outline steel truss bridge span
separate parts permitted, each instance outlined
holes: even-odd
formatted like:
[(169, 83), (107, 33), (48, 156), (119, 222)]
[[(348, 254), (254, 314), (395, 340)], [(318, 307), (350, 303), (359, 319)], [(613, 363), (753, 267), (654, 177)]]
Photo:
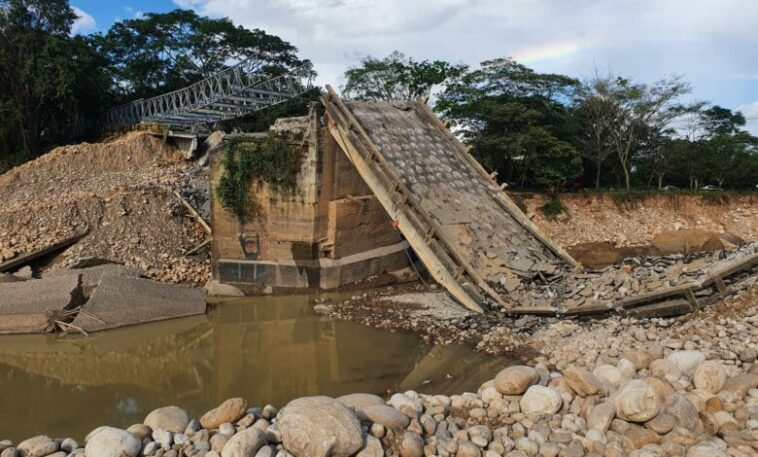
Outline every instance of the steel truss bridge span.
[(262, 72), (262, 62), (254, 59), (249, 59), (216, 73), (205, 79), (184, 88), (151, 98), (138, 100), (113, 108), (107, 112), (104, 122), (105, 128), (113, 128), (149, 122), (161, 123), (178, 130), (190, 130), (197, 125), (214, 123), (243, 116), (280, 103), (301, 95), (312, 87), (310, 65), (304, 65), (279, 76), (273, 77)]

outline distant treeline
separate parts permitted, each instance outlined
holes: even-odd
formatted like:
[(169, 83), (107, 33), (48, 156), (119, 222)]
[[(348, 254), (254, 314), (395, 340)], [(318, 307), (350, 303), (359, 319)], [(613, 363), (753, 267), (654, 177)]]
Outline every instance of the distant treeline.
[(472, 151), (485, 166), (498, 173), (499, 179), (517, 188), (533, 188), (554, 191), (581, 188), (663, 188), (698, 189), (707, 186), (729, 189), (754, 189), (758, 182), (758, 139), (744, 130), (746, 120), (741, 113), (704, 102), (686, 103), (681, 100), (691, 91), (690, 85), (677, 75), (649, 84), (644, 84), (611, 74), (595, 74), (582, 81), (564, 75), (539, 73), (507, 58), (484, 61), (476, 68), (440, 61), (416, 61), (396, 52), (385, 58), (367, 57), (346, 72), (343, 93), (356, 99), (379, 100), (406, 99), (429, 95), (437, 86), (442, 90), (431, 97), (435, 110), (450, 121), (455, 132), (472, 147)]
[[(507, 57), (486, 61), (475, 67), (441, 61), (418, 61), (396, 52), (384, 58), (367, 57), (346, 71), (342, 93), (350, 98), (370, 100), (407, 100), (431, 95), (430, 103), (472, 149), (478, 159), (512, 187), (554, 191), (579, 188), (662, 188), (669, 185), (688, 190), (710, 185), (728, 189), (754, 189), (758, 181), (758, 139), (746, 132), (744, 115), (706, 102), (685, 103), (682, 98), (692, 91), (690, 85), (677, 75), (647, 85), (612, 74), (595, 74), (581, 81), (565, 75), (539, 73)], [(67, 0), (0, 0), (0, 170), (33, 157), (54, 146), (77, 138), (109, 107), (183, 87), (248, 56), (262, 60), (263, 70), (274, 75), (310, 62), (300, 58), (294, 45), (264, 31), (236, 26), (229, 20), (202, 17), (191, 11), (180, 10), (117, 22), (105, 33), (72, 37), (71, 30), (76, 17)], [(307, 96), (226, 124), (225, 129), (264, 130), (278, 117), (305, 114), (308, 102), (319, 95), (318, 89)]]

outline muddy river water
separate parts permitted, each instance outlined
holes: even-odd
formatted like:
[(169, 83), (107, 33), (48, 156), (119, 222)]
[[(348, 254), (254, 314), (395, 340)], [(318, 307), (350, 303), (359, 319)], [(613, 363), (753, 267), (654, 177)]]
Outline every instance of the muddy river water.
[(427, 344), (412, 334), (387, 332), (315, 315), (311, 309), (312, 296), (241, 299), (218, 305), (206, 315), (115, 330), (85, 337), (21, 336), (0, 336), (0, 439), (18, 440), (39, 434), (82, 440), (85, 434), (101, 424), (123, 427), (140, 422), (153, 408), (174, 404), (184, 408), (195, 418), (227, 398), (238, 396), (245, 397), (251, 405), (263, 406), (268, 403), (278, 407), (299, 396), (320, 394), (334, 396), (355, 392), (385, 394), (389, 391), (414, 389), (420, 392), (448, 394), (472, 391), (502, 368), (515, 362), (506, 358), (485, 356), (466, 346), (435, 346)]

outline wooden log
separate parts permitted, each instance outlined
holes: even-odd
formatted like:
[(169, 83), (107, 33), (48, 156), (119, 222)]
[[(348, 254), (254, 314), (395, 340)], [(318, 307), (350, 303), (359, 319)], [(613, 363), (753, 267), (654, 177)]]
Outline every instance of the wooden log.
[(208, 224), (186, 200), (175, 190), (172, 191), (175, 196), (190, 213), (197, 221), (208, 234), (208, 235), (212, 235), (212, 231), (210, 226)]
[(204, 247), (208, 245), (212, 242), (212, 238), (208, 238), (210, 239), (207, 239), (202, 243), (194, 248), (184, 253), (184, 256), (188, 256), (193, 254), (199, 251)]
[(715, 278), (725, 279), (732, 275), (741, 271), (749, 269), (758, 264), (758, 253), (750, 255), (743, 259), (729, 264), (713, 273), (710, 277), (703, 281), (702, 286), (709, 286), (715, 283)]
[(668, 317), (686, 314), (691, 312), (691, 305), (686, 299), (673, 299), (638, 307), (627, 311), (628, 315), (647, 318)]
[(50, 245), (39, 250), (21, 255), (15, 258), (0, 264), (0, 273), (22, 266), (36, 259), (68, 247), (79, 241), (82, 238), (87, 235), (88, 231), (87, 232), (76, 235), (62, 241)]

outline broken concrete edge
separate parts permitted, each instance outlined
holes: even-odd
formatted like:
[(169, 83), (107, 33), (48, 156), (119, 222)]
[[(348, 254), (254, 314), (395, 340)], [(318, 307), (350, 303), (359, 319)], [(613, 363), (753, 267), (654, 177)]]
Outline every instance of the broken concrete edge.
[(72, 326), (88, 332), (93, 332), (183, 317), (205, 314), (207, 309), (207, 296), (202, 289), (162, 283), (147, 279), (118, 275), (103, 275), (98, 285), (73, 321)]
[[(0, 284), (0, 295), (5, 299), (0, 305), (0, 334), (6, 335), (51, 333), (58, 329), (66, 333), (79, 331), (85, 333), (184, 317), (205, 314), (207, 307), (206, 294), (199, 289), (167, 284), (126, 275), (104, 274), (88, 299), (85, 295), (83, 273), (71, 273), (27, 281)], [(158, 292), (150, 295), (154, 300), (141, 294), (143, 290)], [(79, 321), (86, 318), (90, 321), (88, 325), (79, 325)], [(99, 317), (100, 312), (107, 318)], [(125, 288), (131, 293), (124, 293)]]
[(5, 300), (0, 305), (0, 334), (30, 334), (49, 333), (57, 328), (55, 321), (65, 319), (65, 314), (83, 305), (86, 299), (83, 290), (81, 273), (47, 279), (35, 279), (27, 281), (0, 284), (0, 295)]

